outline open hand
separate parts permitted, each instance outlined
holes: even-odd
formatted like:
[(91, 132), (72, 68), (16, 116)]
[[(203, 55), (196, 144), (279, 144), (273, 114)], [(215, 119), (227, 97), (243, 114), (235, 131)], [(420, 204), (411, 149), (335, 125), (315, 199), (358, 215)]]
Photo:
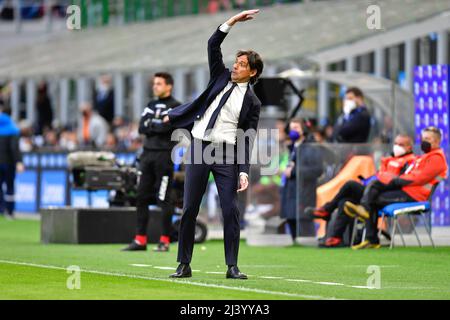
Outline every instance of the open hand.
[(247, 10), (243, 11), (229, 19), (227, 22), (227, 24), (231, 26), (235, 24), (237, 22), (244, 22), (250, 20), (252, 20), (257, 13), (259, 12), (259, 9), (253, 9), (251, 10)]

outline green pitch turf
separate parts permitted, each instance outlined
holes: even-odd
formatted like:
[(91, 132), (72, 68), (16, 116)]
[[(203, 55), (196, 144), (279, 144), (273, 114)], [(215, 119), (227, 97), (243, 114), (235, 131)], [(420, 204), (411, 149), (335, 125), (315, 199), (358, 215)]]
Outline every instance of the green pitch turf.
[[(44, 245), (40, 243), (40, 225), (38, 221), (22, 220), (8, 221), (0, 216), (0, 299), (223, 299), (227, 300), (238, 299), (450, 299), (450, 248), (405, 248), (353, 251), (347, 248), (337, 249), (321, 249), (296, 246), (282, 248), (264, 247), (248, 247), (243, 240), (240, 247), (239, 264), (241, 270), (249, 275), (248, 281), (225, 280), (223, 241), (210, 241), (195, 247), (192, 265), (193, 277), (186, 280), (170, 280), (168, 276), (176, 266), (176, 245), (172, 245), (169, 253), (139, 252), (119, 252), (123, 245)], [(367, 289), (368, 279), (371, 275), (367, 272), (369, 266), (379, 266), (381, 289)], [(80, 278), (80, 289), (68, 289), (67, 283), (73, 284), (73, 273), (67, 273), (67, 266), (77, 266), (81, 269)]]

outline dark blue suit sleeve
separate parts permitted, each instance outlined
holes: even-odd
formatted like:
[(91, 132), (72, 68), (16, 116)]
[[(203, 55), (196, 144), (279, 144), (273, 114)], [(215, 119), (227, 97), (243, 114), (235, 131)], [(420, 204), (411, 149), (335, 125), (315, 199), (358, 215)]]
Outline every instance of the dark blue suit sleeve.
[(221, 44), (225, 38), (227, 34), (217, 29), (208, 41), (208, 60), (211, 78), (217, 77), (225, 70), (225, 66), (223, 60), (223, 56), (221, 50)]

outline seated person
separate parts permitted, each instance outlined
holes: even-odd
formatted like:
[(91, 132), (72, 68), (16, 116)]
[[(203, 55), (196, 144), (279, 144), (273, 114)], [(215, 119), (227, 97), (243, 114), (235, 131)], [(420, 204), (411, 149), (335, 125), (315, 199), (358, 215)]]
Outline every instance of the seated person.
[(318, 208), (308, 208), (307, 212), (315, 217), (329, 221), (334, 210), (338, 209), (337, 219), (333, 229), (325, 242), (325, 247), (336, 247), (343, 246), (343, 235), (348, 225), (352, 222), (355, 215), (352, 211), (344, 210), (344, 203), (349, 202), (359, 204), (364, 195), (376, 196), (379, 192), (379, 184), (387, 184), (394, 178), (403, 173), (406, 169), (415, 159), (413, 152), (413, 144), (412, 140), (409, 136), (402, 134), (398, 134), (394, 140), (393, 155), (382, 159), (380, 168), (376, 175), (374, 180), (370, 181), (366, 186), (358, 182), (351, 180), (345, 183), (333, 199), (322, 207)]
[(375, 198), (367, 197), (363, 197), (360, 206), (349, 201), (344, 204), (346, 210), (362, 218), (366, 219), (366, 240), (353, 247), (353, 249), (376, 248), (380, 248), (377, 226), (378, 210), (392, 203), (411, 202), (419, 202), (428, 200), (435, 185), (446, 178), (447, 174), (447, 164), (445, 155), (443, 151), (440, 147), (442, 136), (440, 130), (435, 127), (428, 127), (422, 131), (421, 138), (421, 148), (424, 154), (416, 159), (412, 165), (402, 174), (398, 177), (393, 179), (387, 184), (382, 186), (380, 193)]

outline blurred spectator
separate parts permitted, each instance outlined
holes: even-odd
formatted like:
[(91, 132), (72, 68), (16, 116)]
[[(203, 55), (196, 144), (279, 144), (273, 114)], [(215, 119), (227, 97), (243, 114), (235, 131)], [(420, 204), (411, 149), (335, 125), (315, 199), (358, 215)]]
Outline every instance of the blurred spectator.
[(388, 116), (386, 115), (383, 120), (384, 125), (381, 131), (380, 138), (381, 136), (381, 142), (386, 144), (390, 144), (393, 140), (393, 120), (391, 116)]
[(367, 108), (366, 107), (364, 101), (364, 96), (361, 90), (356, 87), (351, 87), (346, 92), (343, 104), (343, 114), (339, 117), (334, 129), (335, 139), (337, 142), (348, 143), (364, 143), (368, 141), (371, 125), (371, 118)]
[[(14, 186), (16, 171), (20, 172), (24, 171), (24, 167), (22, 163), (22, 155), (19, 149), (19, 130), (10, 117), (10, 109), (2, 108), (0, 110), (0, 208), (6, 209), (6, 213), (5, 217), (13, 218), (15, 202), (14, 199)], [(6, 190), (4, 194), (3, 188), (4, 184), (6, 186)]]
[(61, 148), (59, 142), (59, 137), (58, 133), (54, 130), (51, 130), (47, 129), (44, 133), (44, 137), (43, 146), (49, 148), (56, 150), (60, 150)]
[[(323, 171), (322, 156), (319, 148), (310, 143), (315, 141), (313, 136), (308, 134), (305, 123), (300, 119), (292, 119), (290, 123), (290, 129), (289, 136), (293, 143), (289, 159), (289, 163), (284, 172), (285, 179), (282, 191), (281, 206), (281, 217), (286, 218), (289, 226), (292, 238), (294, 239), (298, 236), (315, 236), (315, 228), (313, 220), (311, 216), (304, 213), (304, 209), (310, 206), (314, 206), (316, 202), (316, 196), (317, 180)], [(299, 232), (297, 235), (297, 217), (299, 224)], [(297, 160), (297, 155), (301, 156)], [(300, 188), (298, 191), (297, 184)], [(300, 172), (300, 176), (296, 175)]]
[(108, 125), (105, 120), (94, 111), (91, 104), (87, 102), (81, 104), (80, 110), (81, 114), (81, 118), (79, 119), (78, 132), (78, 139), (80, 146), (88, 147), (90, 146), (96, 148), (102, 148), (106, 140), (107, 135), (108, 131)]
[(19, 144), (19, 148), (21, 152), (30, 152), (34, 150), (35, 148), (35, 142), (34, 144), (32, 125), (26, 120), (21, 120), (19, 123), (20, 135)]
[[(285, 121), (281, 119), (278, 119), (275, 124), (278, 131), (278, 141), (274, 141), (279, 145), (279, 150), (278, 154), (271, 154), (270, 167), (274, 169), (278, 168), (277, 174), (267, 175), (262, 175), (257, 183), (255, 183), (251, 189), (252, 196), (251, 197), (256, 205), (259, 206), (255, 210), (260, 217), (266, 219), (280, 215), (281, 202), (280, 201), (280, 188), (282, 183), (281, 176), (286, 168), (288, 162), (289, 154), (287, 148), (286, 139), (288, 139), (285, 132)], [(250, 214), (248, 219), (252, 219), (253, 216)]]
[(109, 151), (113, 151), (117, 150), (118, 144), (118, 142), (116, 136), (112, 133), (111, 132), (107, 134), (106, 140), (104, 148)]
[(53, 112), (50, 99), (48, 95), (47, 88), (47, 82), (41, 82), (38, 86), (36, 102), (37, 114), (36, 134), (41, 134), (47, 129), (51, 129), (53, 120)]
[(100, 115), (107, 121), (109, 125), (112, 125), (115, 113), (114, 106), (114, 92), (112, 88), (112, 77), (108, 75), (104, 75), (100, 77), (98, 88), (95, 93), (94, 104), (94, 108), (98, 113)]
[(63, 130), (60, 135), (60, 139), (59, 143), (60, 147), (64, 150), (72, 151), (76, 149), (77, 147), (77, 135), (75, 132), (68, 130)]

